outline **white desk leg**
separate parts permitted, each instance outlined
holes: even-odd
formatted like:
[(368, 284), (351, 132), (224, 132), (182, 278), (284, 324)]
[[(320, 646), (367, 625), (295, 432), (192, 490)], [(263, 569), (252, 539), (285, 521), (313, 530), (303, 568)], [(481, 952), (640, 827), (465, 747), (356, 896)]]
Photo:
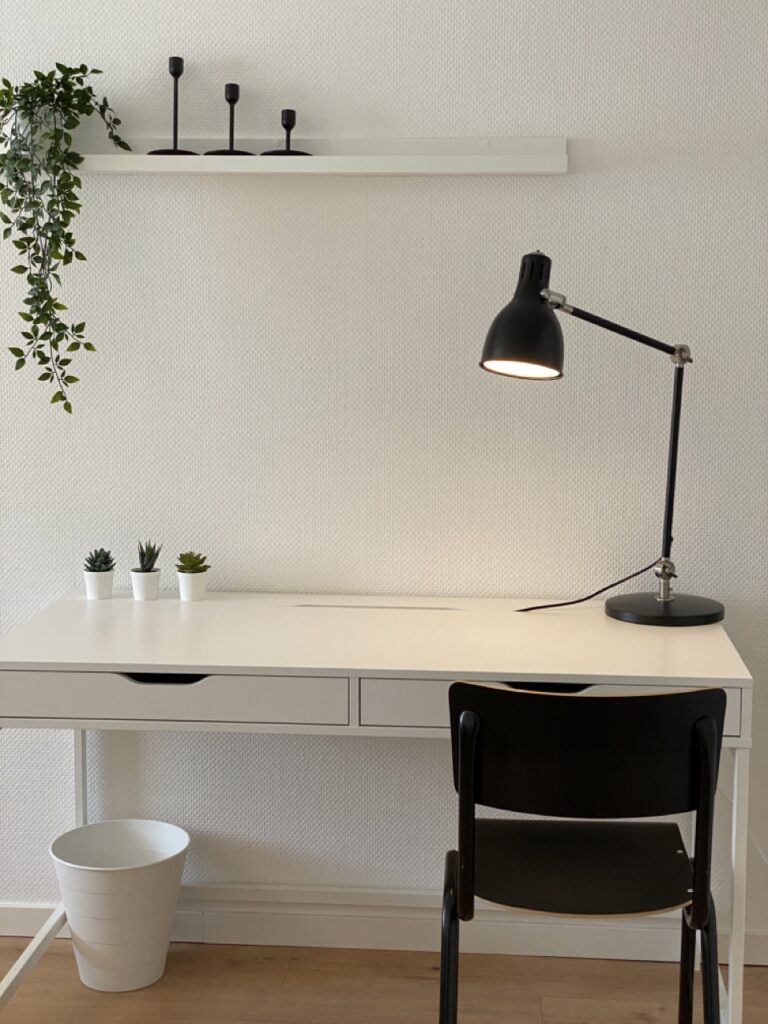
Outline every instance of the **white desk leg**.
[(735, 748), (733, 752), (734, 760), (732, 834), (731, 854), (732, 864), (732, 906), (728, 986), (728, 1024), (742, 1024), (743, 985), (746, 921), (746, 888), (748, 825), (749, 749)]
[[(0, 980), (0, 1011), (4, 1008), (66, 922), (66, 913), (60, 903), (53, 911), (40, 929), (5, 975)], [(75, 825), (79, 826), (87, 823), (87, 778), (86, 731), (77, 729), (73, 731), (74, 739), (75, 813)]]
[(66, 922), (66, 915), (62, 905), (58, 905), (52, 912), (38, 932), (26, 947), (20, 956), (0, 981), (0, 1011), (6, 1006), (17, 989), (35, 964), (40, 958)]
[(87, 824), (88, 817), (87, 796), (87, 765), (86, 730), (76, 728), (73, 732), (74, 740), (74, 771), (75, 793), (75, 826), (78, 827)]

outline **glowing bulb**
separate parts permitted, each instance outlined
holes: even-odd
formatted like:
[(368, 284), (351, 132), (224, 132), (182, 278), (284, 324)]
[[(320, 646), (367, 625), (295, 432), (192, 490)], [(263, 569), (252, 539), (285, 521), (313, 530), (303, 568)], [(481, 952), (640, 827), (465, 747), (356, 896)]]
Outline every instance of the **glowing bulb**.
[(560, 378), (561, 374), (554, 368), (533, 363), (510, 360), (489, 359), (481, 364), (483, 368), (490, 372), (506, 376), (528, 379), (543, 380)]

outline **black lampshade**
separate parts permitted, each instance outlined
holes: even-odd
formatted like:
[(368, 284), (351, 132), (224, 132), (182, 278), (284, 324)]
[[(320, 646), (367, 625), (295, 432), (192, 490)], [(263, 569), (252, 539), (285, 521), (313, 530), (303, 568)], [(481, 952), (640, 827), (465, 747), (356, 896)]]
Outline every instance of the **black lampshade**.
[(541, 291), (549, 286), (551, 260), (541, 252), (526, 254), (522, 259), (518, 284), (511, 302), (500, 311), (490, 327), (483, 350), (480, 366), (487, 371), (506, 376), (536, 380), (550, 380), (563, 377), (563, 337), (559, 321), (554, 311), (540, 295)]

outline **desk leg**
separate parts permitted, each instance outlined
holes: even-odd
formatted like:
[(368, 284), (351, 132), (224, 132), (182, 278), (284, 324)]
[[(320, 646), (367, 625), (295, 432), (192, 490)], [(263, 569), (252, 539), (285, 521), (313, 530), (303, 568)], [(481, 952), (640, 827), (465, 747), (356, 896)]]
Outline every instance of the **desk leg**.
[(746, 885), (748, 828), (749, 749), (735, 748), (733, 752), (734, 760), (731, 858), (732, 864), (732, 904), (728, 988), (728, 1024), (742, 1024), (743, 985), (746, 921)]
[(57, 935), (66, 922), (66, 914), (61, 903), (52, 912), (38, 932), (31, 940), (22, 953), (3, 978), (0, 978), (0, 1012), (6, 1006), (15, 992), (28, 975), (31, 970)]
[[(56, 937), (66, 922), (66, 914), (62, 905), (58, 904), (15, 962), (0, 980), (0, 1012), (6, 1006), (14, 994), (51, 943)], [(75, 778), (75, 826), (85, 824), (87, 817), (87, 788), (85, 730), (74, 730)]]
[(75, 793), (75, 828), (87, 824), (88, 818), (87, 795), (87, 754), (86, 741), (87, 735), (86, 730), (76, 728), (73, 732), (74, 742), (74, 771)]

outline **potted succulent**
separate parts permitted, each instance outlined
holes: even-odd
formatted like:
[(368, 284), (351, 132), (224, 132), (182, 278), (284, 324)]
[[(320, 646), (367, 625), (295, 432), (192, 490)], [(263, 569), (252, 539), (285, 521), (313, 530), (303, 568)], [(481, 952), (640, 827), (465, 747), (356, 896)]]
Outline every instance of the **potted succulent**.
[(156, 545), (151, 542), (139, 543), (138, 547), (139, 561), (139, 566), (131, 570), (132, 587), (134, 599), (140, 601), (157, 600), (159, 590), (160, 570), (155, 566), (162, 548), (162, 544)]
[(204, 595), (206, 589), (207, 579), (206, 574), (210, 567), (206, 562), (206, 556), (190, 551), (179, 554), (176, 567), (181, 601), (187, 601), (200, 600)]
[(105, 599), (111, 597), (112, 592), (115, 563), (110, 551), (100, 548), (89, 553), (85, 561), (83, 572), (87, 598), (91, 600)]

